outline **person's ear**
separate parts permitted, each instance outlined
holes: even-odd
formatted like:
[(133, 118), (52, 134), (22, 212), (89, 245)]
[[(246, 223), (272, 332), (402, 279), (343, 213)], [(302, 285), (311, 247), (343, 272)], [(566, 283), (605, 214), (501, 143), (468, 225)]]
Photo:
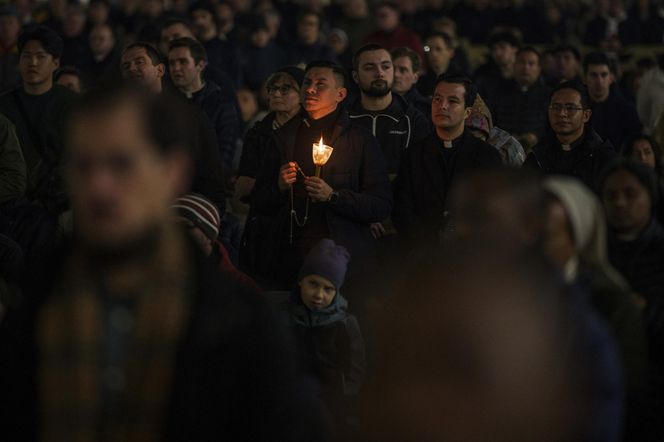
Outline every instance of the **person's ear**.
[(353, 81), (357, 84), (359, 84), (359, 77), (357, 71), (353, 70), (352, 71), (352, 75)]
[(464, 120), (465, 120), (469, 117), (472, 112), (472, 108), (470, 107), (466, 107), (464, 111)]
[(53, 61), (56, 71), (60, 66), (60, 59), (58, 58), (54, 58)]
[(592, 110), (590, 109), (584, 109), (583, 112), (583, 122), (586, 123), (589, 121), (592, 115)]
[(165, 72), (165, 65), (162, 63), (158, 63), (157, 66), (158, 78), (162, 78), (164, 76)]
[(337, 93), (337, 103), (339, 103), (343, 101), (347, 96), (348, 92), (346, 88), (344, 87), (340, 87), (342, 88), (338, 88)]
[(203, 72), (206, 67), (207, 64), (205, 60), (202, 60), (197, 63), (197, 67), (199, 71), (199, 72)]

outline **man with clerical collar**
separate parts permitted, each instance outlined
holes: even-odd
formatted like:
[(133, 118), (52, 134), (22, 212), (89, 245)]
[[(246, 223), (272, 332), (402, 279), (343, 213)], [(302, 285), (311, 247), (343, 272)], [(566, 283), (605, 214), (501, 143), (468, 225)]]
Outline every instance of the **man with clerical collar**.
[(470, 132), (465, 130), (464, 122), (470, 113), (477, 94), (477, 89), (468, 77), (460, 73), (450, 72), (440, 75), (436, 82), (431, 109), (432, 119), (435, 131), (423, 140), (411, 146), (403, 156), (400, 171), (395, 183), (395, 204), (393, 219), (398, 231), (413, 245), (413, 241), (429, 242), (437, 240), (447, 221), (448, 212), (447, 198), (451, 189), (460, 176), (470, 170), (483, 167), (500, 166), (501, 158), (497, 150), (487, 143), (476, 138)]
[(611, 144), (608, 140), (604, 141), (592, 128), (588, 123), (591, 117), (590, 100), (586, 87), (582, 83), (575, 81), (562, 83), (554, 88), (550, 100), (548, 113), (549, 123), (553, 134), (546, 137), (538, 143), (528, 155), (523, 167), (529, 167), (541, 171), (544, 175), (554, 174), (572, 176), (580, 180), (590, 188), (595, 189), (602, 169), (608, 164), (615, 155)]
[[(355, 263), (372, 253), (374, 242), (369, 225), (388, 218), (392, 204), (392, 196), (384, 159), (377, 142), (368, 132), (352, 124), (346, 112), (339, 105), (347, 96), (344, 70), (336, 64), (326, 61), (313, 61), (307, 65), (301, 91), (302, 102), (305, 111), (301, 116), (295, 117), (275, 133), (274, 157), (266, 159), (266, 164), (258, 178), (252, 196), (252, 204), (257, 213), (273, 217), (277, 233), (269, 236), (275, 240), (265, 246), (266, 265), (260, 276), (274, 281), (280, 286), (290, 288), (296, 280), (303, 258), (314, 245), (323, 238), (330, 238), (350, 251)], [(324, 144), (334, 149), (318, 178), (312, 156), (313, 144), (318, 144), (321, 138)]]

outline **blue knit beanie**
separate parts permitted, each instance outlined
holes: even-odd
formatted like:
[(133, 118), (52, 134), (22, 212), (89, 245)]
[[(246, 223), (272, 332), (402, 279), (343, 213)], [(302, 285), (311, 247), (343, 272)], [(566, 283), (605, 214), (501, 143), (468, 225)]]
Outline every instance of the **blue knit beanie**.
[(306, 257), (299, 273), (298, 278), (298, 282), (308, 275), (317, 275), (327, 279), (332, 283), (337, 290), (343, 285), (348, 263), (350, 259), (350, 255), (346, 248), (342, 246), (336, 245), (334, 241), (330, 239), (322, 239), (317, 245), (313, 247)]

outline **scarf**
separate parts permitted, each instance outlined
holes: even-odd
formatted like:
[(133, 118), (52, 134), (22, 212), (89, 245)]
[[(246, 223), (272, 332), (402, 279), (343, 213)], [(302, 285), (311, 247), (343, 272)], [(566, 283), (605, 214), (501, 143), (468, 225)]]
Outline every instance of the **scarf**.
[(109, 412), (104, 412), (102, 389), (102, 363), (106, 341), (104, 322), (106, 315), (99, 283), (95, 283), (92, 270), (81, 251), (75, 252), (65, 265), (61, 282), (56, 286), (54, 295), (46, 305), (39, 319), (37, 337), (40, 351), (39, 358), (38, 378), (41, 403), (41, 439), (45, 441), (152, 441), (163, 440), (164, 419), (171, 389), (177, 349), (188, 319), (188, 300), (186, 295), (191, 292), (187, 276), (192, 274), (184, 258), (184, 241), (172, 232), (164, 236), (152, 258), (135, 269), (138, 282), (130, 289), (134, 296), (134, 325), (125, 344), (124, 388), (116, 394), (117, 401)]

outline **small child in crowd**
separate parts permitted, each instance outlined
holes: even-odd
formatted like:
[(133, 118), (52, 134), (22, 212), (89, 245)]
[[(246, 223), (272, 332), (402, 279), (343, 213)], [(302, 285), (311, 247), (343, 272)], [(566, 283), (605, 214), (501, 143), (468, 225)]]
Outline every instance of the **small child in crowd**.
[(336, 245), (331, 239), (323, 239), (311, 250), (305, 259), (298, 276), (298, 283), (291, 295), (288, 307), (290, 322), (300, 346), (305, 366), (320, 382), (323, 400), (338, 426), (349, 419), (348, 407), (352, 399), (359, 392), (365, 373), (365, 351), (364, 342), (356, 317), (348, 313), (348, 303), (339, 291), (343, 284), (350, 255), (344, 247)]

